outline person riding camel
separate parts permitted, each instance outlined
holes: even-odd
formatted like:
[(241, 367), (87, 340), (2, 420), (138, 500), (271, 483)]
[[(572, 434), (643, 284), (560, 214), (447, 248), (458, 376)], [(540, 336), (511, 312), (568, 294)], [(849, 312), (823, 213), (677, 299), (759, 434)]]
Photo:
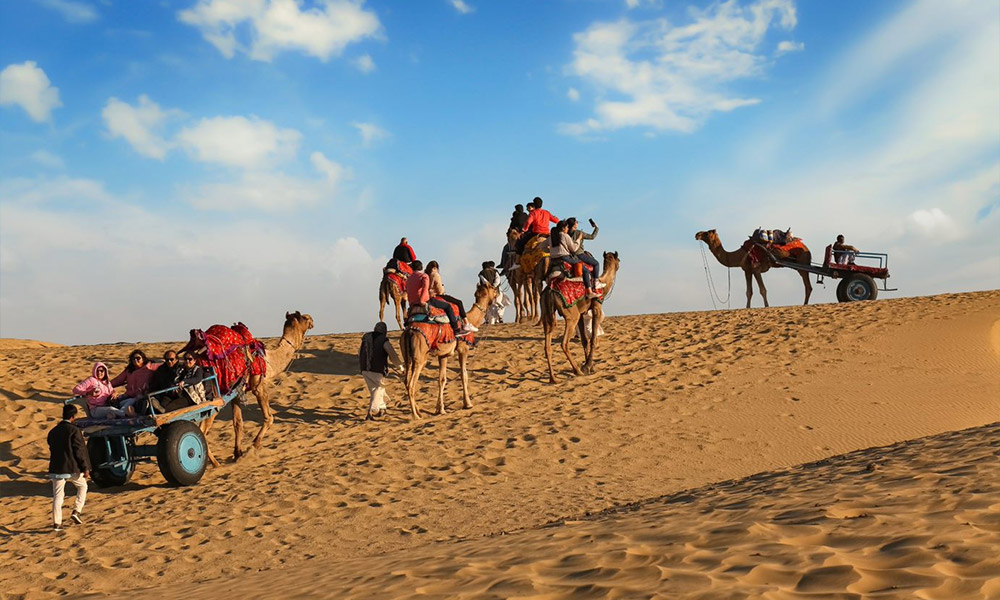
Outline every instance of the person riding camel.
[(599, 229), (593, 219), (588, 220), (593, 228), (593, 232), (588, 234), (578, 229), (578, 223), (575, 217), (572, 217), (567, 220), (567, 229), (573, 241), (577, 244), (578, 248), (575, 255), (582, 261), (593, 268), (592, 274), (592, 278), (595, 282), (595, 288), (601, 288), (605, 285), (598, 280), (600, 273), (600, 263), (588, 252), (584, 248), (583, 240), (591, 240), (595, 239)]
[(464, 323), (464, 333), (479, 331), (478, 329), (467, 321), (467, 315), (462, 301), (452, 296), (446, 294), (441, 277), (439, 265), (437, 261), (431, 260), (424, 269), (429, 278), (429, 294), (432, 299), (439, 298), (458, 307), (459, 315)]
[(527, 220), (522, 229), (522, 234), (517, 243), (515, 249), (518, 255), (523, 254), (525, 246), (535, 237), (549, 237), (549, 231), (550, 223), (559, 223), (559, 219), (546, 210), (542, 208), (543, 202), (540, 197), (535, 197), (532, 202), (528, 207), (530, 212)]
[[(576, 253), (579, 247), (568, 232), (568, 220), (559, 222), (553, 230), (551, 240), (550, 257), (553, 265), (559, 265), (563, 262), (571, 264), (578, 264), (582, 262)], [(584, 286), (587, 291), (587, 298), (593, 298), (598, 296), (597, 290), (593, 285), (590, 271), (583, 267), (582, 272)]]
[(529, 216), (525, 211), (523, 205), (517, 204), (512, 214), (509, 228), (519, 232), (523, 230)]
[(395, 261), (409, 265), (417, 259), (414, 251), (408, 243), (408, 239), (406, 237), (402, 237), (400, 242), (394, 249), (392, 257)]
[[(443, 309), (456, 336), (462, 332), (451, 304), (443, 300), (430, 297), (430, 278), (423, 270), (423, 263), (416, 259), (411, 265), (415, 271), (407, 278), (406, 287), (407, 299), (411, 306), (411, 311), (417, 306), (432, 306)], [(461, 336), (472, 332), (466, 331)]]

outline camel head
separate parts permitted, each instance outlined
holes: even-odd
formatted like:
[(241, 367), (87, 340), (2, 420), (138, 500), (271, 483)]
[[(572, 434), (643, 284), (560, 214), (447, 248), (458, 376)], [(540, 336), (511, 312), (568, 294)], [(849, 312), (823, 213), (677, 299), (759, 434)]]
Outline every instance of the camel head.
[(488, 306), (496, 300), (500, 293), (498, 288), (480, 282), (477, 286), (474, 296), (475, 298), (475, 304), (482, 306)]
[(695, 240), (703, 241), (707, 244), (711, 246), (715, 244), (721, 244), (718, 237), (717, 233), (715, 229), (713, 229), (706, 231), (701, 231), (695, 234)]
[(513, 228), (509, 228), (507, 232), (507, 243), (512, 246), (513, 246), (520, 236), (520, 232)]
[(603, 257), (603, 269), (605, 273), (612, 271), (617, 271), (620, 265), (620, 261), (617, 250), (614, 252), (604, 252)]
[(314, 324), (312, 317), (308, 314), (302, 314), (298, 311), (292, 313), (286, 312), (286, 320), (283, 327), (284, 334), (292, 330), (297, 331), (299, 336), (304, 336), (305, 332), (313, 328)]

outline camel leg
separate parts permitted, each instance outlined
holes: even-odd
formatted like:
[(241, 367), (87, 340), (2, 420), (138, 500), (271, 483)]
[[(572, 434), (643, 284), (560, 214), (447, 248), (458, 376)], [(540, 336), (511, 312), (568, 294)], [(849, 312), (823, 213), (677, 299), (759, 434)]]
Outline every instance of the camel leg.
[(553, 330), (550, 329), (545, 332), (545, 354), (550, 378), (549, 382), (553, 384), (557, 382), (552, 365), (551, 346), (553, 335)]
[(233, 413), (234, 441), (234, 460), (238, 460), (244, 453), (240, 443), (243, 435), (243, 426), (242, 407), (243, 397), (241, 393), (231, 402)]
[(384, 310), (386, 305), (386, 301), (382, 298), (380, 296), (379, 315), (379, 320), (380, 322), (384, 321)]
[(417, 360), (415, 356), (411, 368), (407, 370), (407, 380), (406, 384), (411, 412), (411, 416), (416, 419), (422, 418), (421, 413), (416, 403), (417, 388), (419, 383), (419, 377), (425, 362), (425, 358)]
[(759, 271), (754, 271), (754, 276), (757, 282), (761, 296), (762, 296), (765, 308), (769, 306), (767, 298), (767, 291), (765, 286), (763, 282), (762, 275)]
[(800, 274), (803, 280), (805, 288), (805, 296), (804, 305), (808, 305), (809, 301), (812, 291), (812, 285), (809, 278), (809, 273), (805, 271), (800, 271)]
[[(586, 353), (587, 360), (584, 371), (592, 375), (595, 371), (594, 358), (597, 342), (597, 333), (604, 317), (602, 308), (600, 303), (592, 302), (592, 320), (591, 322), (592, 328)], [(585, 328), (581, 327), (581, 331), (585, 333)]]
[(565, 328), (562, 343), (562, 348), (575, 374), (579, 376), (584, 374), (573, 359), (570, 349), (570, 345), (572, 334), (580, 318), (579, 311), (574, 311), (563, 315), (565, 323)]
[(209, 432), (214, 424), (214, 421), (218, 413), (216, 413), (206, 419), (200, 424), (200, 428), (203, 434), (206, 438), (206, 449), (207, 457), (214, 467), (219, 467), (220, 464), (212, 452), (210, 447), (207, 442), (207, 436)]
[(265, 387), (265, 382), (261, 381), (253, 391), (262, 412), (262, 422), (261, 427), (254, 439), (253, 444), (253, 449), (258, 449), (262, 446), (262, 441), (267, 432), (273, 424), (273, 414), (270, 408), (269, 401), (269, 396)]
[[(446, 372), (448, 356), (444, 355), (439, 357), (439, 376), (438, 380), (439, 386), (438, 392), (437, 414), (441, 415), (445, 414), (445, 407), (444, 398), (447, 379), (447, 370)], [(461, 343), (456, 340), (455, 344)]]
[(470, 397), (469, 392), (468, 375), (467, 368), (468, 350), (458, 352), (458, 358), (459, 362), (463, 394), (463, 409), (469, 409), (473, 407)]
[(746, 280), (746, 300), (747, 298), (746, 307), (748, 310), (751, 306), (751, 301), (753, 293), (752, 282), (752, 273), (749, 269), (744, 269), (744, 272)]

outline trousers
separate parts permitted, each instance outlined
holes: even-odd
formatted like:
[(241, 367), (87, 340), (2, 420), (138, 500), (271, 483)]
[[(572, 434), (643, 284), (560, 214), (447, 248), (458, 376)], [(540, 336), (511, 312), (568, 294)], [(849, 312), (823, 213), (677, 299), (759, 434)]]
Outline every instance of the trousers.
[(74, 512), (81, 513), (85, 503), (88, 487), (86, 480), (83, 473), (74, 473), (68, 479), (64, 478), (52, 478), (53, 490), (53, 506), (52, 510), (53, 522), (56, 525), (61, 525), (62, 521), (62, 507), (65, 495), (65, 485), (67, 481), (73, 484), (77, 492), (74, 505)]
[(368, 413), (376, 413), (387, 409), (386, 401), (389, 397), (383, 382), (384, 376), (380, 373), (368, 371), (362, 371), (362, 375), (370, 394), (370, 403), (368, 409)]

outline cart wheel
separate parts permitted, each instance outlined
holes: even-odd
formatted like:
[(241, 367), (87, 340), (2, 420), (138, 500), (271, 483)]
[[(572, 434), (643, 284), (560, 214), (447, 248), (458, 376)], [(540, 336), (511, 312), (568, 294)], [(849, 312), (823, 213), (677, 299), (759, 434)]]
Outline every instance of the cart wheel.
[[(88, 453), (92, 469), (91, 478), (98, 487), (103, 488), (125, 485), (130, 479), (135, 469), (135, 463), (128, 455), (129, 445), (123, 436), (109, 437), (90, 437), (87, 441)], [(124, 465), (105, 467), (98, 466), (115, 459), (122, 459), (126, 461)], [(124, 456), (116, 456), (116, 453), (124, 451)], [(111, 446), (111, 456), (108, 452), (108, 441)]]
[(847, 285), (849, 280), (845, 278), (840, 280), (836, 289), (836, 297), (839, 302), (846, 302), (850, 301), (847, 295), (846, 291)]
[(846, 280), (845, 291), (845, 296), (848, 301), (852, 301), (874, 300), (877, 296), (877, 287), (873, 279), (868, 275), (861, 273), (855, 273)]
[(159, 438), (157, 445), (157, 460), (159, 468), (167, 482), (172, 485), (187, 486), (196, 484), (202, 477), (206, 468), (207, 458), (207, 443), (203, 434), (198, 426), (188, 421), (177, 421), (167, 426)]

